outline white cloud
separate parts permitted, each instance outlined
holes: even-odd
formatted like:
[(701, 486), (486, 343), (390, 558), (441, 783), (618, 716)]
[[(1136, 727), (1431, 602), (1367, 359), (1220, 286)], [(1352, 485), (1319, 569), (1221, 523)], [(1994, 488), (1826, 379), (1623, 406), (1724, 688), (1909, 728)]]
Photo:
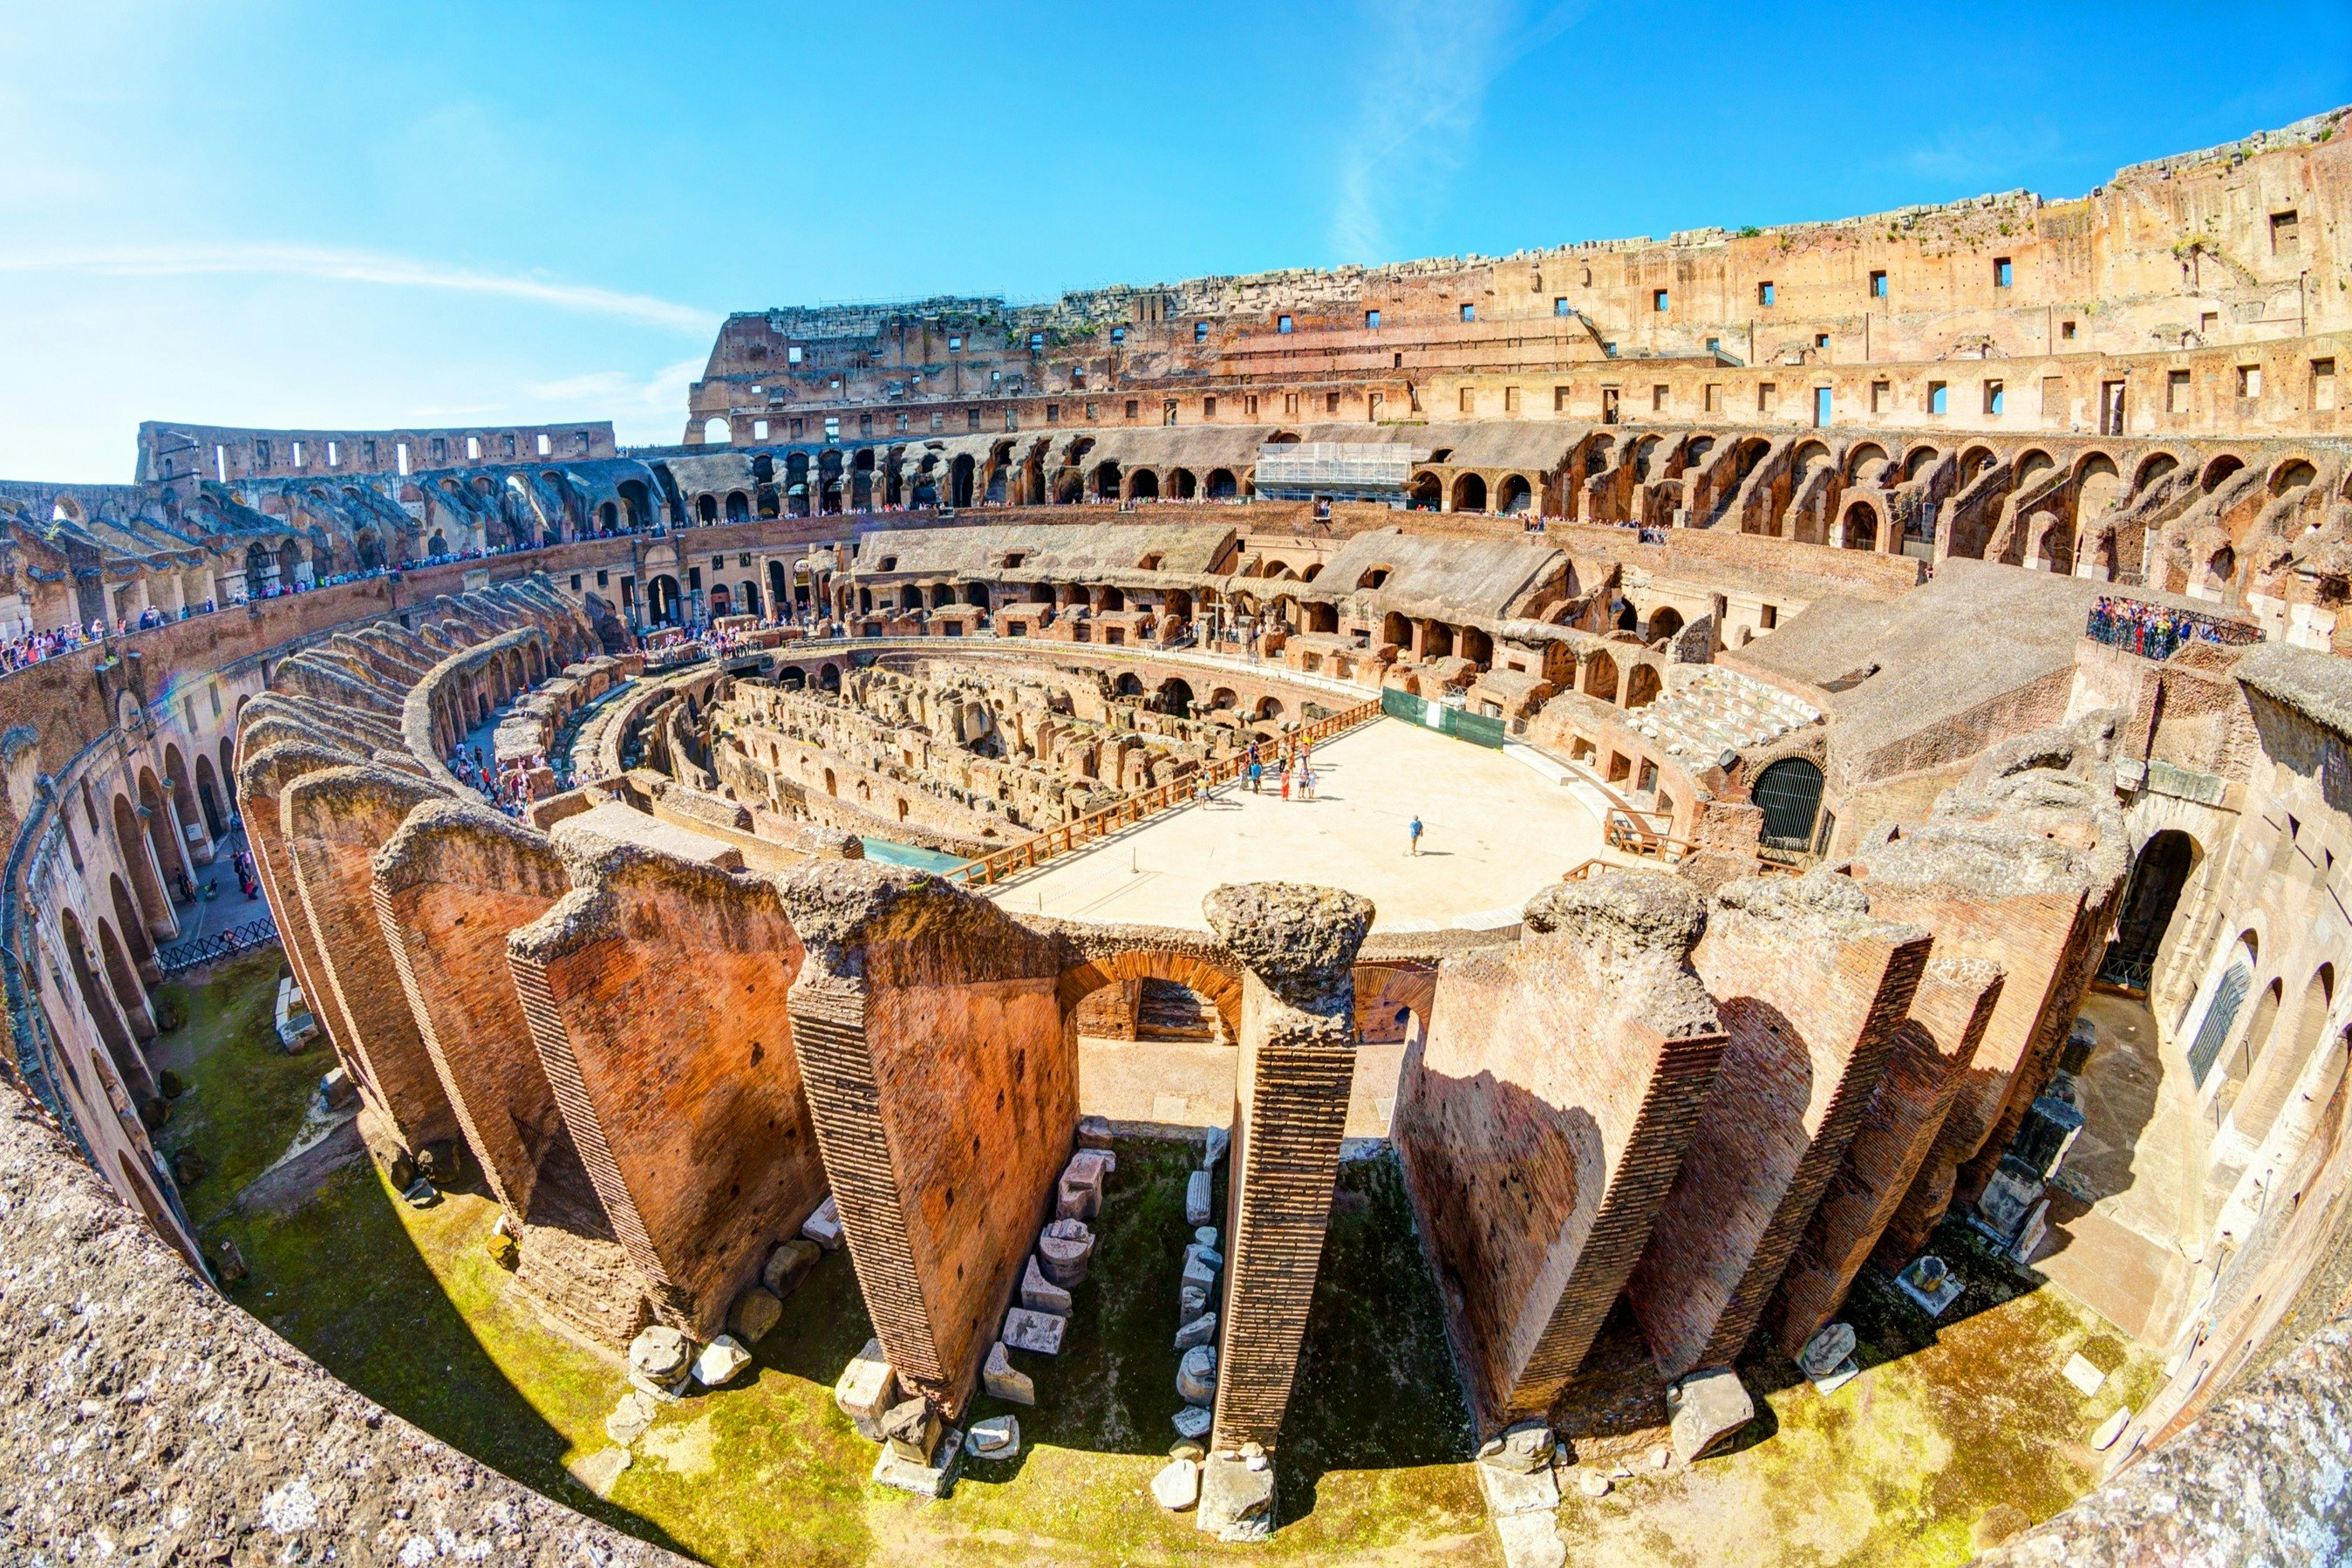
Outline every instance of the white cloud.
[(1340, 123), (1347, 141), (1339, 153), (1338, 188), (1330, 227), (1332, 247), (1342, 259), (1372, 262), (1396, 258), (1391, 226), (1400, 202), (1430, 200), (1431, 185), (1461, 166), (1482, 113), (1488, 87), (1511, 64), (1560, 35), (1580, 16), (1590, 0), (1574, 0), (1551, 7), (1529, 25), (1520, 26), (1518, 0), (1369, 0), (1368, 68), (1360, 74), (1356, 113)]
[(629, 320), (697, 335), (712, 334), (721, 320), (717, 313), (653, 297), (534, 276), (487, 272), (364, 250), (266, 244), (80, 247), (0, 250), (0, 272), (50, 273), (77, 277), (171, 278), (234, 275), (270, 275), (499, 297), (570, 311)]

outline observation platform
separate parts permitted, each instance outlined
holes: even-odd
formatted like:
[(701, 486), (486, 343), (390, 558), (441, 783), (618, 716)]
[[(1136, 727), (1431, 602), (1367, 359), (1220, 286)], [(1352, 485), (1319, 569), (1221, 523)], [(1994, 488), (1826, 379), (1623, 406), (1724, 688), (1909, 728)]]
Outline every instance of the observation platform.
[[(1317, 799), (1284, 801), (1270, 765), (1263, 794), (1252, 796), (1244, 781), (1222, 786), (1208, 804), (1180, 806), (987, 892), (1007, 910), (1075, 919), (1206, 929), (1202, 900), (1223, 883), (1287, 880), (1346, 889), (1373, 900), (1376, 931), (1497, 928), (1515, 924), (1528, 898), (1587, 860), (1603, 857), (1602, 820), (1577, 792), (1506, 753), (1383, 718), (1314, 750)], [(1417, 814), (1424, 826), (1422, 854), (1411, 855), (1408, 825)]]

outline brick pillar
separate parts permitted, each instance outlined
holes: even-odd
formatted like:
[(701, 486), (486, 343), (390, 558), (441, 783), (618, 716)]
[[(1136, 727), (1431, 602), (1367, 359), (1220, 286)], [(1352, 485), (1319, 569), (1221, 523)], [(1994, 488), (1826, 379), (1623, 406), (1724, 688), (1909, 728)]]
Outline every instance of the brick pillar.
[(1529, 902), (1519, 943), (1450, 959), (1440, 972), (1427, 1038), (1401, 1083), (1395, 1137), (1433, 1270), (1444, 1284), (1449, 1331), (1482, 1432), (1546, 1412), (1578, 1371), (1642, 1252), (1715, 1079), (1727, 1037), (1688, 955), (1704, 925), (1704, 909), (1692, 883), (1655, 870), (1610, 870), (1547, 889)]
[(1700, 1367), (1729, 1365), (1751, 1335), (1863, 1117), (1915, 992), (1930, 947), (1927, 931), (1871, 916), (1860, 887), (1823, 871), (1802, 878), (1734, 882), (1720, 891), (1694, 959), (1730, 1037), (1713, 1091), (1627, 1293), (1661, 1375), (1672, 1380)]
[(315, 942), (295, 891), (292, 868), (282, 835), (280, 793), (287, 782), (313, 768), (347, 765), (358, 760), (351, 754), (304, 742), (285, 742), (257, 749), (245, 756), (233, 786), (266, 901), (279, 931), (288, 963), (313, 1016), (340, 1059), (351, 1063), (352, 1056), (343, 1044), (344, 1026), (330, 1005)]
[(755, 1278), (771, 1245), (793, 1234), (822, 1200), (824, 1184), (784, 1000), (786, 978), (799, 964), (799, 945), (769, 883), (560, 825), (553, 837), (575, 885), (536, 922), (510, 933), (507, 945), (513, 982), (555, 1101), (618, 1238), (664, 1320), (700, 1339), (717, 1332), (735, 1295)]
[(1076, 1034), (1066, 1028), (1058, 980), (1073, 958), (1059, 938), (1023, 926), (991, 902), (909, 868), (827, 860), (775, 883), (803, 951), (787, 1001), (814, 1131), (874, 1329), (901, 1384), (927, 1394), (952, 1418), (969, 1400), (1073, 1147), (1077, 1116)]
[(527, 1219), (541, 1159), (562, 1128), (561, 1116), (536, 1051), (521, 1048), (531, 1035), (509, 967), (508, 934), (541, 918), (571, 887), (562, 863), (544, 837), (480, 805), (438, 799), (415, 810), (375, 858), (373, 894), (386, 944), (429, 1055), (489, 1187), (515, 1222)]
[(293, 875), (299, 918), (308, 921), (326, 994), (305, 994), (314, 1010), (334, 1010), (342, 1026), (334, 1036), (364, 1095), (394, 1137), (410, 1151), (459, 1133), (457, 1120), (424, 1044), (383, 934), (373, 900), (372, 864), (375, 853), (415, 805), (444, 797), (414, 776), (371, 764), (307, 773), (289, 783), (280, 796), (280, 826)]
[(1353, 959), (1374, 914), (1370, 901), (1343, 891), (1282, 883), (1220, 887), (1204, 902), (1211, 927), (1240, 962), (1244, 973), (1237, 1072), (1240, 1079), (1226, 1242), (1227, 1265), (1213, 1447), (1226, 1453), (1251, 1440), (1273, 1448), (1290, 1394), (1326, 1234), (1354, 1065)]
[(1778, 1344), (1791, 1358), (1833, 1317), (1927, 1158), (1963, 1082), (2001, 992), (2003, 976), (1998, 966), (1982, 959), (1938, 956), (1929, 961), (1904, 1026), (1898, 1031), (1871, 1104), (1780, 1285), (1766, 1319)]

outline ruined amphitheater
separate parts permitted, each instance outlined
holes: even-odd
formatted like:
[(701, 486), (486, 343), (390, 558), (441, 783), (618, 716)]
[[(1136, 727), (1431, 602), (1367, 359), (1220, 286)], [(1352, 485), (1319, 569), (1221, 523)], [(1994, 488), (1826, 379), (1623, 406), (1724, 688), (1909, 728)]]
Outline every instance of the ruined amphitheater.
[[(0, 1097), (0, 1529), (11, 1561), (605, 1563), (897, 1558), (1174, 1561), (1196, 1551), (1365, 1561), (1765, 1560), (1793, 1555), (2028, 1563), (2338, 1560), (2352, 1553), (2352, 1118), (2343, 858), (2352, 856), (2352, 433), (2336, 364), (2352, 353), (2352, 110), (2130, 168), (2081, 198), (2010, 193), (1828, 223), (1073, 293), (1041, 306), (971, 297), (730, 316), (671, 447), (620, 449), (608, 424), (362, 432), (145, 424), (128, 485), (0, 484), (6, 1089)], [(1708, 1507), (1785, 1487), (1840, 1501), (1745, 1541)], [(709, 1502), (743, 1453), (779, 1519)], [(536, 1435), (508, 1443), (467, 1401), (493, 1383)]]

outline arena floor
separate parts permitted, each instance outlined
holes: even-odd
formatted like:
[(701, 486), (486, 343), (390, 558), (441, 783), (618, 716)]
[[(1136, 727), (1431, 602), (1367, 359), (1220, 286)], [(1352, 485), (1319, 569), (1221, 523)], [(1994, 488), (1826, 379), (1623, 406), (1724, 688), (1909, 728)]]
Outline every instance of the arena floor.
[[(1071, 918), (1206, 929), (1202, 900), (1216, 886), (1232, 882), (1286, 880), (1343, 888), (1371, 899), (1376, 908), (1375, 930), (1400, 931), (1508, 925), (1533, 892), (1602, 851), (1601, 822), (1571, 792), (1501, 752), (1384, 718), (1315, 751), (1317, 799), (1283, 801), (1275, 786), (1254, 797), (1243, 784), (1225, 785), (1210, 804), (1176, 809), (997, 889), (991, 895), (1010, 909)], [(1417, 814), (1424, 825), (1422, 855), (1410, 855), (1407, 825)]]

